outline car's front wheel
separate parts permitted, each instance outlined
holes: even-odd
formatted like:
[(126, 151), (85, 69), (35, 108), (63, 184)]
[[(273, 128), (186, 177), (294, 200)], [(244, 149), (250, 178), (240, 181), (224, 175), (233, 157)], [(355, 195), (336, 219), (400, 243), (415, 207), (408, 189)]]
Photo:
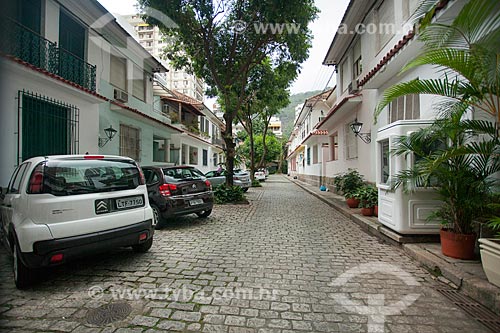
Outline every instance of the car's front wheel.
[(211, 214), (212, 210), (213, 209), (209, 209), (209, 210), (202, 211), (200, 212), (196, 212), (197, 216), (201, 218), (205, 218), (209, 216)]
[(152, 247), (153, 241), (153, 237), (150, 238), (150, 239), (143, 243), (135, 245), (132, 246), (133, 250), (138, 253), (144, 253), (148, 251)]
[(14, 278), (15, 284), (18, 289), (23, 289), (28, 287), (34, 282), (33, 278), (33, 274), (31, 270), (22, 263), (20, 256), (20, 250), (17, 244), (14, 244), (13, 249), (13, 262)]
[(153, 212), (153, 217), (152, 226), (157, 230), (159, 230), (163, 225), (163, 221), (159, 208), (154, 204), (150, 204), (151, 207)]

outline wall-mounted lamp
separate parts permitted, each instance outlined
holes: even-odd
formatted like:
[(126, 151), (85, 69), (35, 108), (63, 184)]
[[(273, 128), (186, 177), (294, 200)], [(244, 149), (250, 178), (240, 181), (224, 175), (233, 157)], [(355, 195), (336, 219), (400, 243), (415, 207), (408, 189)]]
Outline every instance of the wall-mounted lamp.
[(105, 145), (110, 141), (113, 139), (117, 132), (117, 130), (113, 129), (111, 125), (109, 126), (111, 127), (104, 129), (105, 135), (106, 133), (106, 138), (99, 138), (98, 141), (98, 145), (99, 147), (103, 147)]
[(350, 125), (352, 131), (354, 132), (355, 136), (359, 137), (363, 142), (367, 143), (367, 144), (371, 142), (371, 133), (360, 133), (361, 130), (364, 123), (358, 122), (357, 117), (354, 122)]

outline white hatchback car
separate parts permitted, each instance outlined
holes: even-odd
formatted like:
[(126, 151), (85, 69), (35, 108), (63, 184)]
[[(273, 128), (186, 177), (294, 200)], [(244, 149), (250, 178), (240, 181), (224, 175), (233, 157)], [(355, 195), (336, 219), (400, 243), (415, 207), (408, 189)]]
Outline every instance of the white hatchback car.
[(152, 211), (149, 205), (147, 191), (142, 171), (135, 161), (127, 157), (83, 155), (66, 155), (62, 156), (36, 157), (25, 161), (16, 168), (7, 189), (2, 189), (3, 200), (0, 207), (1, 217), (1, 233), (13, 255), (15, 284), (19, 289), (34, 283), (32, 269), (60, 264), (77, 257), (99, 252), (115, 247), (130, 246), (137, 252), (147, 252), (153, 243)]
[(265, 181), (266, 179), (266, 175), (264, 171), (256, 171), (254, 174), (254, 178), (260, 181)]

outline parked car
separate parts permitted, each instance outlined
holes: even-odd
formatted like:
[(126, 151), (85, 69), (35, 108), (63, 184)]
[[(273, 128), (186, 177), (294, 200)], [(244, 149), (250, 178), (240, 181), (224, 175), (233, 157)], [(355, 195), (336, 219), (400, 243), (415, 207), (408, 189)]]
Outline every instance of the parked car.
[[(251, 187), (250, 174), (246, 171), (239, 169), (235, 169), (233, 172), (233, 185), (240, 186), (245, 193)], [(222, 185), (226, 183), (226, 176), (227, 172), (224, 170), (219, 171), (215, 170), (213, 171), (208, 171), (205, 175), (212, 185), (214, 187)]]
[(211, 214), (213, 206), (213, 194), (211, 184), (206, 178), (204, 174), (196, 168), (187, 166), (148, 166), (143, 168), (147, 185), (150, 204), (152, 208), (154, 217), (153, 224), (157, 230), (162, 227), (168, 218), (195, 213), (202, 218), (206, 218)]
[(121, 246), (131, 246), (137, 252), (146, 252), (152, 247), (154, 230), (152, 226), (153, 213), (149, 205), (144, 177), (140, 168), (135, 161), (127, 157), (82, 155), (66, 155), (62, 156), (35, 157), (25, 161), (16, 168), (6, 189), (2, 189), (2, 202), (0, 207), (2, 235), (7, 246), (13, 255), (14, 278), (17, 288), (23, 288), (33, 283), (36, 274), (31, 271), (36, 268), (58, 265), (75, 258)]
[(266, 176), (265, 172), (260, 170), (261, 171), (256, 171), (254, 174), (254, 178), (260, 181), (264, 181), (266, 180)]

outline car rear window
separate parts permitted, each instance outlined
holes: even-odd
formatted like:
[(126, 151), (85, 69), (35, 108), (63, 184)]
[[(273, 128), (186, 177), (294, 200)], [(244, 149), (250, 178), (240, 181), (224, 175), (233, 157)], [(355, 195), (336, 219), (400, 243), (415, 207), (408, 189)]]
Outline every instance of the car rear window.
[(201, 179), (206, 176), (200, 171), (194, 168), (166, 168), (162, 170), (164, 174), (167, 182), (171, 181), (188, 180), (197, 180)]
[(119, 160), (98, 159), (94, 160), (57, 160), (45, 162), (43, 176), (43, 186), (42, 193), (48, 193), (60, 196), (114, 191), (132, 189), (138, 187), (141, 183), (140, 171), (134, 162), (129, 160)]

